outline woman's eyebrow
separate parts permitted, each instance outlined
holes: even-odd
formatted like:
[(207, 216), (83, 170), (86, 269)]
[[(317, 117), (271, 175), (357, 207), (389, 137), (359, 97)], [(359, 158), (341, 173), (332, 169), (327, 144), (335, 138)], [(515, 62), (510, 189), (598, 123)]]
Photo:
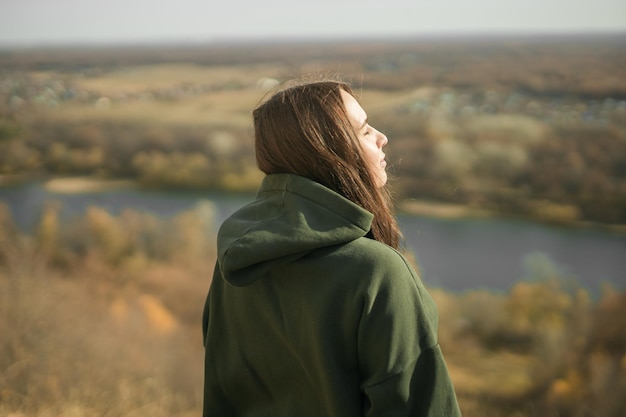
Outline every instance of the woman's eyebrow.
[(358, 129), (358, 130), (362, 130), (368, 123), (368, 118), (366, 117), (364, 121)]

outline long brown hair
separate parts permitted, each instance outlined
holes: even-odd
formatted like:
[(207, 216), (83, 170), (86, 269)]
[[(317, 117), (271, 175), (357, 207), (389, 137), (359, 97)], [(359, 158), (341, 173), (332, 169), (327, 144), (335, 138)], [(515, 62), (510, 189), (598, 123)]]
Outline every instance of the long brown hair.
[(348, 117), (341, 95), (341, 89), (354, 96), (349, 84), (336, 81), (317, 81), (292, 86), (276, 93), (253, 111), (256, 157), (259, 169), (266, 174), (290, 173), (302, 176), (322, 184), (372, 213), (374, 216), (369, 236), (394, 248), (399, 247), (400, 233), (393, 211), (389, 192), (386, 187), (377, 187), (375, 176), (366, 162), (357, 134)]

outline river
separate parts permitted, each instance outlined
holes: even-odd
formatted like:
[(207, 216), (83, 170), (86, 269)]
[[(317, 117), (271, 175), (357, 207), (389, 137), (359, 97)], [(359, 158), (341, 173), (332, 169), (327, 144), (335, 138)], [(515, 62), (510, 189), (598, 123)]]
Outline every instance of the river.
[[(528, 265), (544, 265), (544, 269), (557, 268), (560, 272), (588, 290), (595, 296), (600, 294), (603, 283), (608, 283), (620, 290), (626, 289), (626, 235), (600, 230), (563, 228), (530, 222), (488, 218), (447, 219), (401, 214), (398, 218), (409, 248), (415, 255), (421, 269), (421, 275), (427, 285), (458, 292), (479, 288), (505, 292), (520, 280), (533, 278), (539, 274), (531, 274)], [(201, 200), (210, 200), (216, 208), (216, 226), (235, 210), (253, 198), (250, 194), (204, 193), (178, 193), (129, 189), (115, 189), (101, 192), (59, 193), (48, 191), (39, 181), (23, 185), (0, 188), (0, 201), (8, 206), (17, 225), (23, 230), (31, 230), (36, 224), (46, 201), (55, 200), (62, 202), (61, 217), (67, 219), (82, 215), (88, 206), (97, 205), (115, 214), (125, 209), (144, 211), (166, 218), (193, 207)]]

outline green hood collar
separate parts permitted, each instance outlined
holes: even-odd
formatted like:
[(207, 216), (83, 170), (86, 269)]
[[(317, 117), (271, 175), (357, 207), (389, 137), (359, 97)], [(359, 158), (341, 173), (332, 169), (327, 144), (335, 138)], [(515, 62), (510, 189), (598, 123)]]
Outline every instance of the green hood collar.
[(256, 200), (238, 210), (222, 224), (218, 234), (218, 259), (223, 277), (231, 284), (241, 286), (248, 285), (260, 278), (274, 266), (291, 262), (317, 249), (345, 243), (366, 235), (370, 229), (373, 215), (347, 199), (320, 184), (305, 178), (291, 174), (273, 174), (265, 177), (258, 192)]

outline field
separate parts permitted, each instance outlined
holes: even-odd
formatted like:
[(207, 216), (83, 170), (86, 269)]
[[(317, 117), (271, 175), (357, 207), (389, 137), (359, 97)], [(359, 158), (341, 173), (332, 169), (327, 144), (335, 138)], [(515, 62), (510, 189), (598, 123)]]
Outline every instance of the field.
[[(390, 140), (388, 152), (398, 209), (445, 216), (490, 215), (517, 217), (570, 226), (599, 227), (623, 231), (626, 218), (626, 39), (624, 35), (598, 37), (428, 39), (291, 44), (170, 45), (157, 47), (25, 49), (0, 51), (0, 184), (11, 184), (32, 178), (45, 178), (66, 191), (79, 191), (99, 186), (242, 190), (253, 190), (261, 180), (252, 150), (251, 110), (275, 85), (294, 78), (338, 77), (353, 84), (372, 124), (386, 133)], [(97, 206), (72, 225), (61, 225), (57, 207), (51, 202), (32, 234), (17, 230), (7, 210), (0, 205), (0, 408), (0, 416), (188, 416), (200, 414), (202, 381), (202, 349), (200, 316), (215, 257), (214, 230), (207, 230), (212, 208), (204, 206), (166, 222), (135, 211), (113, 216)], [(520, 283), (504, 295), (479, 290), (458, 294), (432, 289), (440, 311), (440, 339), (466, 417), (513, 416), (614, 417), (626, 414), (626, 293), (608, 287), (597, 301), (566, 278), (548, 259), (537, 257), (531, 263), (533, 280)]]

